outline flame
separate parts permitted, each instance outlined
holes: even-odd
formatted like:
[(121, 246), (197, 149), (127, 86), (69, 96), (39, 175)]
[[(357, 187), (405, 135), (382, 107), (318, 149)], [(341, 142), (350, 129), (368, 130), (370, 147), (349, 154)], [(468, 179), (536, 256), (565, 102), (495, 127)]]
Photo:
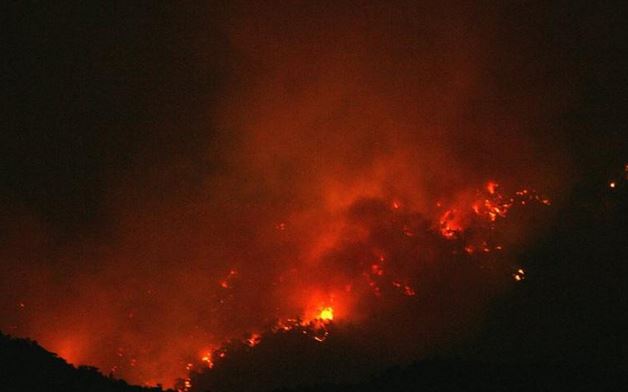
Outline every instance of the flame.
[(318, 315), (318, 319), (325, 321), (330, 321), (334, 319), (334, 309), (331, 307), (324, 307), (320, 312)]

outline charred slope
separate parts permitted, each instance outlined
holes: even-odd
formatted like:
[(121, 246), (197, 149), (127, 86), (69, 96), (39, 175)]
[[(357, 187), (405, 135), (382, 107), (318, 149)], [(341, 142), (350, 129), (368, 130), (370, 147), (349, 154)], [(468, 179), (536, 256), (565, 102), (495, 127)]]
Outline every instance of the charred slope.
[(15, 338), (0, 333), (0, 390), (8, 392), (19, 392), (23, 391), (34, 392), (71, 392), (75, 391), (88, 392), (161, 392), (162, 388), (147, 388), (129, 385), (124, 381), (103, 376), (96, 368), (87, 366), (74, 367), (55, 354), (47, 351), (36, 342), (31, 340)]

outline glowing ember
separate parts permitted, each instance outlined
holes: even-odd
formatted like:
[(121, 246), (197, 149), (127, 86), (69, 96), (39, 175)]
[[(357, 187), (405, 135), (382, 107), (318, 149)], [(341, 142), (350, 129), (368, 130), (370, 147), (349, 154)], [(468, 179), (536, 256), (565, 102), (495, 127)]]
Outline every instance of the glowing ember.
[(412, 296), (416, 295), (416, 294), (415, 290), (411, 287), (407, 285), (405, 285), (404, 288), (404, 295), (408, 296)]
[(257, 345), (261, 342), (261, 335), (256, 333), (254, 333), (248, 338), (247, 338), (245, 343), (250, 347), (253, 347)]
[(226, 277), (219, 282), (221, 287), (226, 289), (231, 288), (232, 288), (232, 284), (233, 280), (237, 277), (238, 273), (236, 269), (231, 269)]
[(512, 276), (515, 281), (521, 281), (525, 279), (526, 278), (526, 274), (524, 270), (520, 268), (515, 271)]
[(486, 186), (486, 188), (490, 195), (491, 194), (495, 194), (496, 190), (496, 189), (498, 186), (497, 182), (489, 181)]
[(385, 273), (384, 272), (381, 266), (377, 264), (373, 264), (372, 266), (371, 264), (371, 273), (374, 275), (381, 276)]

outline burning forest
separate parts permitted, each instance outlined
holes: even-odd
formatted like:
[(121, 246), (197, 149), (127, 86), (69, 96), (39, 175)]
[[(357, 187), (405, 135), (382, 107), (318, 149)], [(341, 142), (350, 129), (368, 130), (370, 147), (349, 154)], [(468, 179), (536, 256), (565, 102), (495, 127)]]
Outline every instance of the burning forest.
[[(611, 228), (621, 214), (627, 183), (625, 139), (620, 131), (599, 135), (599, 129), (626, 127), (625, 115), (614, 103), (621, 94), (599, 80), (618, 75), (612, 49), (616, 12), (600, 10), (596, 17), (577, 7), (501, 4), (465, 7), (448, 2), (280, 2), (275, 5), (248, 1), (154, 7), (45, 6), (27, 11), (30, 23), (15, 27), (13, 58), (5, 73), (13, 76), (6, 163), (0, 236), (0, 330), (9, 335), (34, 339), (73, 365), (93, 365), (112, 378), (148, 386), (162, 385), (180, 391), (270, 390), (328, 383), (355, 383), (393, 367), (436, 356), (499, 358), (507, 347), (527, 361), (571, 361), (559, 338), (553, 346), (540, 338), (523, 350), (524, 311), (555, 303), (559, 310), (526, 329), (553, 331), (610, 301), (589, 283), (575, 280), (609, 260), (619, 260)], [(580, 255), (561, 250), (573, 238), (582, 238), (582, 255), (601, 242), (599, 264), (578, 262)], [(572, 332), (579, 337), (614, 324), (600, 321), (600, 327), (582, 324)], [(615, 278), (596, 272), (600, 287), (615, 287)], [(582, 310), (568, 312), (570, 301), (580, 301)], [(571, 286), (586, 290), (567, 299)], [(609, 58), (604, 62), (592, 61), (592, 53)]]

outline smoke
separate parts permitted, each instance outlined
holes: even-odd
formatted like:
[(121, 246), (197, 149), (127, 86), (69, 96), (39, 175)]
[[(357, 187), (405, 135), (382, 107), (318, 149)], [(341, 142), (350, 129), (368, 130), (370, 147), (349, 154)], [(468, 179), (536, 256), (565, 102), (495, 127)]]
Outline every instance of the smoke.
[[(568, 184), (569, 163), (560, 133), (551, 132), (554, 118), (569, 102), (568, 72), (559, 74), (561, 60), (546, 61), (560, 50), (546, 42), (547, 25), (516, 23), (518, 9), (403, 3), (394, 5), (303, 2), (270, 5), (247, 2), (208, 10), (169, 11), (177, 22), (167, 21), (155, 43), (148, 33), (162, 30), (155, 15), (136, 42), (116, 60), (146, 65), (149, 76), (142, 75), (141, 68), (115, 68), (134, 83), (130, 91), (116, 88), (109, 92), (114, 99), (119, 93), (134, 110), (108, 105), (99, 116), (118, 115), (110, 128), (85, 120), (98, 154), (97, 184), (79, 185), (90, 189), (97, 206), (80, 202), (67, 205), (67, 210), (93, 209), (97, 216), (66, 230), (51, 211), (9, 198), (7, 213), (3, 218), (1, 328), (8, 333), (32, 337), (73, 363), (88, 363), (133, 382), (171, 384), (190, 364), (228, 339), (263, 329), (280, 319), (312, 316), (323, 306), (333, 306), (336, 319), (360, 324), (381, 310), (385, 318), (382, 338), (398, 349), (422, 341), (401, 356), (426, 355), (435, 345), (460, 338), (475, 326), (483, 305), (501, 290), (514, 264), (508, 255), (496, 256), (487, 272), (466, 264), (468, 256), (450, 254), (454, 246), (439, 234), (439, 219), (446, 208), (456, 206), (493, 178), (511, 192), (525, 185), (555, 196)], [(505, 245), (528, 239), (530, 231), (520, 219), (506, 230)], [(387, 280), (370, 285), (368, 276), (382, 257)], [(398, 311), (406, 300), (421, 304), (413, 314)], [(117, 83), (114, 79), (94, 82), (89, 91)], [(524, 17), (547, 17), (541, 10), (524, 10)], [(132, 117), (123, 121), (116, 109)], [(120, 25), (113, 31), (124, 36)], [(157, 49), (162, 39), (168, 47)]]

